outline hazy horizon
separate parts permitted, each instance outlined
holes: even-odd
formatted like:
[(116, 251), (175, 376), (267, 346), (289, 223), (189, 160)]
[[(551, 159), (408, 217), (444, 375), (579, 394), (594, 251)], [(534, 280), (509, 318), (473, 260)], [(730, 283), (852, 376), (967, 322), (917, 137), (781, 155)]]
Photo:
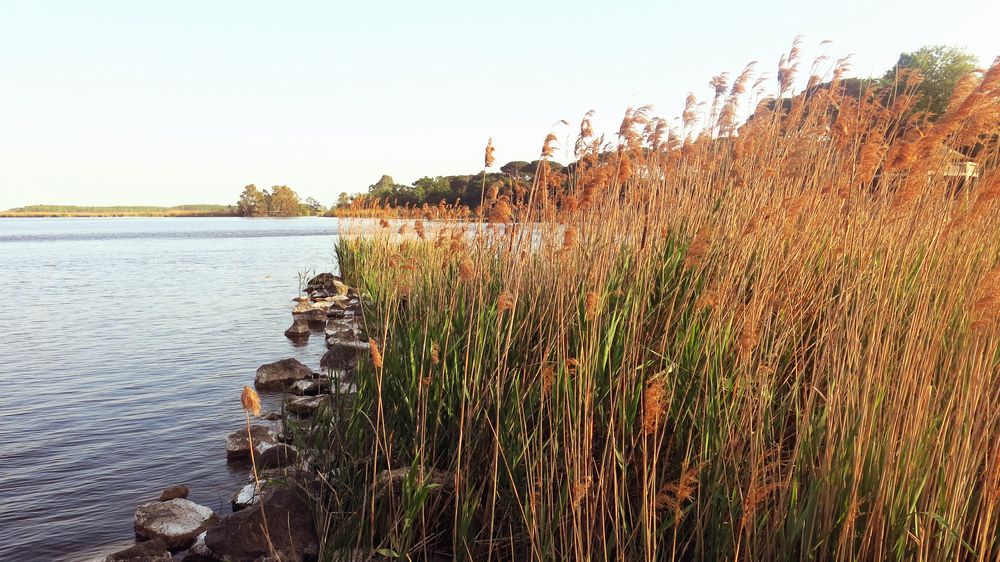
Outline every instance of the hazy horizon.
[[(947, 4), (960, 18), (935, 18), (935, 3), (913, 1), (906, 10), (856, 1), (838, 6), (838, 10), (784, 1), (763, 10), (746, 3), (668, 6), (645, 2), (605, 5), (593, 3), (512, 4), (497, 8), (456, 3), (399, 6), (378, 2), (344, 7), (304, 2), (293, 7), (256, 2), (176, 3), (152, 6), (110, 1), (77, 4), (63, 0), (0, 5), (0, 44), (9, 55), (0, 65), (9, 86), (0, 90), (0, 210), (34, 204), (123, 205), (234, 204), (244, 184), (288, 186), (329, 206), (340, 192), (362, 192), (384, 173), (405, 184), (422, 176), (468, 173), (480, 170), (483, 146), (493, 136), (498, 162), (536, 159), (543, 139), (560, 118), (571, 124), (555, 128), (560, 140), (573, 137), (580, 117), (593, 108), (598, 131), (614, 131), (627, 107), (652, 104), (659, 116), (679, 116), (687, 92), (708, 100), (710, 76), (725, 71), (736, 74), (752, 59), (773, 79), (778, 60), (798, 33), (803, 35), (803, 81), (813, 60), (821, 51), (834, 60), (853, 52), (852, 76), (878, 75), (894, 64), (900, 52), (940, 43), (965, 47), (986, 65), (1000, 52), (990, 28), (1000, 15), (998, 4), (967, 0)], [(859, 26), (861, 17), (884, 27)]]

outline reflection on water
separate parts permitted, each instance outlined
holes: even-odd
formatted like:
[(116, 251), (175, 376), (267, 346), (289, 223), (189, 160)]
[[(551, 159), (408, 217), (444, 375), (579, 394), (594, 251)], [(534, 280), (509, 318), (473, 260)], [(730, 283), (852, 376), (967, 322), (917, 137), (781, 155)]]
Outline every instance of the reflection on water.
[(132, 515), (137, 504), (155, 498), (166, 485), (190, 484), (192, 500), (227, 514), (229, 497), (246, 477), (246, 467), (225, 465), (224, 437), (241, 427), (240, 389), (251, 382), (257, 365), (292, 356), (315, 368), (324, 349), (320, 337), (299, 348), (283, 337), (301, 269), (331, 270), (337, 223), (334, 219), (122, 218), (118, 219), (0, 219), (0, 531), (0, 560), (80, 560), (104, 545), (113, 545), (132, 536)]

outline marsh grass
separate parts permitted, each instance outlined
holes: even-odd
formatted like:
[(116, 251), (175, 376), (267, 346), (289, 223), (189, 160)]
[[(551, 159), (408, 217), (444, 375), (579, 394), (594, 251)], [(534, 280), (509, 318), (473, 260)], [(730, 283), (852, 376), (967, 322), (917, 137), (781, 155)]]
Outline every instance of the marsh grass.
[[(644, 108), (629, 111), (613, 144), (593, 138), (588, 113), (574, 151), (578, 163), (564, 179), (538, 173), (533, 184), (486, 197), (510, 206), (508, 220), (486, 224), (445, 223), (427, 235), (358, 223), (363, 235), (342, 237), (336, 250), (343, 276), (367, 295), (364, 320), (378, 358), (362, 363), (355, 377), (357, 395), (346, 407), (323, 410), (298, 442), (311, 450), (325, 489), (316, 499), (327, 558), (351, 545), (401, 558), (714, 560), (994, 560), (1000, 557), (1000, 268), (996, 132), (1000, 123), (1000, 64), (971, 78), (936, 122), (912, 112), (913, 96), (849, 95), (842, 86), (843, 60), (832, 67), (832, 85), (791, 97), (790, 86), (799, 64), (797, 45), (779, 66), (779, 94), (787, 103), (764, 99), (737, 133), (733, 116), (760, 97), (757, 86), (747, 101), (752, 66), (730, 87), (725, 76), (714, 78), (712, 112), (700, 123), (691, 99), (682, 129), (674, 131)], [(939, 172), (947, 163), (940, 146), (973, 150), (980, 177), (960, 182)], [(407, 476), (398, 488), (384, 486), (383, 471), (403, 468)], [(551, 135), (541, 153), (551, 157), (556, 136)]]

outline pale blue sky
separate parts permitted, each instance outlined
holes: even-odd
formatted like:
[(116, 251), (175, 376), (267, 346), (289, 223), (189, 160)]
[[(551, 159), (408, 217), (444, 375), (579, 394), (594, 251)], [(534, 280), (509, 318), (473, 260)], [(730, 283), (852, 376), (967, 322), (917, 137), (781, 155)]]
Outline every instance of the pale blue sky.
[(650, 103), (663, 116), (678, 116), (688, 90), (708, 98), (708, 79), (722, 70), (736, 73), (752, 59), (773, 77), (778, 59), (798, 33), (804, 35), (805, 74), (823, 39), (835, 41), (824, 49), (833, 59), (854, 52), (854, 75), (881, 74), (901, 52), (937, 42), (965, 46), (986, 64), (1000, 53), (1000, 0), (773, 2), (400, 2), (104, 1), (0, 0), (0, 209), (29, 204), (164, 204), (233, 202), (245, 184), (286, 184), (329, 205), (341, 191), (361, 192), (384, 172), (407, 184), (420, 176), (471, 172), (480, 168), (485, 140), (494, 136), (498, 161), (536, 158), (543, 138), (560, 118), (573, 124), (557, 131), (561, 138), (572, 136), (581, 114), (595, 108), (598, 129), (615, 130), (625, 107)]

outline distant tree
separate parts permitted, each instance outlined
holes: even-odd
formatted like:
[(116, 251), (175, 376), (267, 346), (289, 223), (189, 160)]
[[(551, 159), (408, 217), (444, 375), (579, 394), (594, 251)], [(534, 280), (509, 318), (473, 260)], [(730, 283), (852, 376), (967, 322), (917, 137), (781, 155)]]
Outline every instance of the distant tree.
[(300, 207), (301, 203), (298, 195), (289, 187), (283, 185), (281, 186), (272, 186), (270, 193), (265, 193), (265, 197), (267, 201), (268, 214), (272, 216), (295, 216), (299, 215), (301, 211)]
[(419, 179), (414, 182), (415, 191), (422, 193), (423, 201), (429, 204), (435, 205), (443, 201), (449, 201), (453, 199), (451, 188), (447, 177), (438, 176), (436, 177), (424, 177)]
[(336, 202), (336, 207), (342, 208), (347, 207), (351, 204), (351, 196), (346, 192), (341, 192), (338, 197), (337, 204)]
[(326, 209), (319, 201), (312, 197), (308, 197), (303, 204), (309, 214), (315, 215), (319, 215), (324, 213)]
[(924, 79), (915, 90), (922, 98), (915, 109), (922, 111), (927, 111), (935, 116), (942, 114), (945, 110), (958, 80), (964, 75), (972, 71), (977, 67), (978, 59), (973, 55), (958, 47), (943, 45), (933, 45), (923, 47), (915, 51), (901, 54), (895, 67), (886, 72), (882, 79), (883, 83), (890, 86), (896, 83), (898, 72), (905, 69), (917, 70)]
[(237, 206), (237, 211), (240, 216), (259, 216), (267, 214), (267, 205), (265, 195), (254, 184), (246, 185), (239, 199)]
[(510, 175), (516, 175), (522, 172), (525, 168), (529, 166), (529, 162), (523, 161), (512, 161), (505, 164), (501, 167), (501, 172)]

